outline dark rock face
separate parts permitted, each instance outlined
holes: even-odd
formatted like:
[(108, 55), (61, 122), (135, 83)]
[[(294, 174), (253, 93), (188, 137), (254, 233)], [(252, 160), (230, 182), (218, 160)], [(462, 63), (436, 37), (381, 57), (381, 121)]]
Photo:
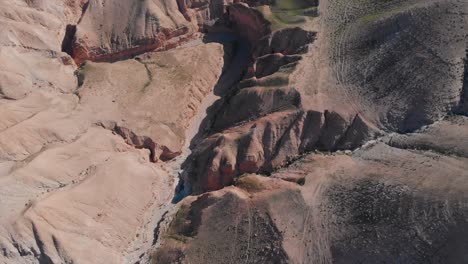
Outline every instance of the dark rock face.
[(292, 28), (288, 28), (281, 30), (273, 32), (270, 36), (263, 38), (254, 51), (254, 55), (258, 57), (263, 56), (269, 54), (280, 53), (284, 55), (291, 55), (303, 53), (308, 50), (304, 46), (309, 43), (313, 42), (315, 39), (316, 33), (314, 32), (307, 31), (299, 27)]
[(66, 30), (66, 31), (62, 44), (61, 50), (66, 53), (73, 57), (73, 47), (72, 47), (76, 32), (76, 25), (67, 25)]
[(465, 14), (468, 6), (454, 1), (378, 1), (372, 4), (362, 5), (356, 1), (350, 1), (349, 13), (344, 13), (335, 9), (336, 20), (347, 19), (349, 23), (339, 23), (332, 34), (331, 55), (338, 78), (361, 105), (374, 105), (373, 110), (366, 110), (362, 113), (367, 116), (376, 115), (380, 126), (393, 131), (406, 132), (415, 130), (424, 125), (430, 124), (446, 115), (458, 103), (461, 89), (460, 75), (462, 77), (466, 46), (467, 22)]
[(261, 78), (266, 76), (271, 75), (280, 70), (283, 66), (288, 65), (292, 66), (302, 58), (296, 55), (288, 56), (281, 53), (275, 53), (273, 54), (269, 54), (264, 56), (257, 59), (255, 65), (255, 78)]
[(295, 109), (299, 107), (301, 102), (299, 93), (293, 88), (289, 88), (283, 87), (275, 89), (276, 88), (259, 88), (253, 87), (240, 90), (237, 94), (230, 98), (229, 102), (223, 110), (217, 117), (214, 123), (213, 128), (214, 131), (220, 131), (230, 126), (236, 125), (238, 123), (256, 119), (258, 118), (280, 110), (291, 109)]
[[(298, 154), (301, 145), (300, 140), (304, 119), (306, 115), (301, 109), (301, 102), (300, 95), (295, 89), (273, 85), (273, 87), (252, 86), (242, 88), (226, 99), (216, 115), (210, 129), (214, 134), (203, 141), (194, 151), (190, 169), (192, 178), (187, 179), (195, 192), (219, 189), (232, 183), (235, 177), (244, 172), (270, 171)], [(259, 66), (259, 72), (261, 76), (270, 71), (266, 78), (276, 73)], [(277, 55), (290, 61), (298, 60), (300, 56), (285, 57), (282, 53)], [(310, 39), (303, 38), (302, 46), (307, 45)], [(259, 65), (264, 65), (264, 58), (259, 58)], [(279, 70), (281, 66), (272, 66)], [(240, 5), (242, 10), (247, 7)], [(281, 43), (278, 39), (275, 43)], [(280, 47), (277, 51), (283, 51)]]
[[(194, 150), (187, 168), (189, 177), (184, 181), (189, 181), (193, 192), (198, 193), (222, 188), (233, 183), (234, 179), (243, 173), (270, 173), (277, 168), (286, 164), (302, 153), (316, 149), (326, 150), (351, 149), (357, 148), (369, 139), (379, 135), (379, 130), (357, 114), (353, 120), (334, 111), (321, 112), (305, 110), (299, 92), (288, 85), (289, 77), (301, 59), (301, 54), (307, 51), (308, 45), (314, 41), (316, 34), (297, 27), (284, 29), (265, 35), (269, 30), (268, 24), (257, 18), (263, 14), (243, 4), (239, 4), (228, 7), (228, 26), (249, 40), (252, 45), (254, 61), (245, 75), (244, 79), (234, 92), (225, 98), (216, 113), (208, 130), (212, 134), (200, 143)], [(241, 34), (254, 31), (251, 36)], [(243, 15), (251, 18), (241, 19)]]

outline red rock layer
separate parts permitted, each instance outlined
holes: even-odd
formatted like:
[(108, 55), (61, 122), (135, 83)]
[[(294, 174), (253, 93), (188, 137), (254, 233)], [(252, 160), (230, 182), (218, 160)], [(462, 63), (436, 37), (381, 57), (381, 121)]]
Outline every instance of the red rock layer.
[(134, 45), (134, 48), (127, 49), (119, 52), (110, 53), (98, 48), (89, 47), (85, 41), (81, 40), (75, 41), (72, 46), (73, 57), (77, 65), (81, 65), (84, 61), (89, 60), (97, 62), (110, 62), (135, 56), (147, 52), (156, 50), (159, 51), (167, 50), (178, 46), (182, 43), (194, 38), (195, 34), (189, 34), (189, 30), (186, 26), (179, 29), (173, 30), (162, 28), (156, 39), (147, 39), (139, 41), (139, 43)]
[(265, 19), (261, 12), (253, 8), (251, 8), (246, 4), (242, 3), (238, 3), (227, 7), (226, 12), (227, 19), (229, 27), (243, 37), (249, 40), (249, 42), (253, 44), (257, 43), (260, 39), (267, 35), (271, 33), (271, 23)]
[(111, 130), (115, 133), (122, 137), (126, 143), (139, 149), (148, 149), (150, 152), (150, 159), (152, 162), (156, 162), (160, 160), (165, 161), (172, 159), (180, 155), (180, 152), (175, 152), (171, 151), (168, 147), (159, 144), (155, 142), (152, 138), (145, 136), (140, 136), (135, 133), (131, 130), (127, 128), (118, 125), (114, 123), (109, 124), (100, 124), (105, 128)]

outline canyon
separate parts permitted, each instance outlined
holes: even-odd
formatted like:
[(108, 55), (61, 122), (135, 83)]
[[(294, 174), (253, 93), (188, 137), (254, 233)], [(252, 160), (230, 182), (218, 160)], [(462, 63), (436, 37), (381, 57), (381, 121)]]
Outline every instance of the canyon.
[(457, 0), (272, 0), (213, 0), (0, 0), (0, 59), (0, 177), (0, 263), (388, 263), (460, 263), (468, 260), (468, 140), (467, 93), (468, 79), (468, 3)]

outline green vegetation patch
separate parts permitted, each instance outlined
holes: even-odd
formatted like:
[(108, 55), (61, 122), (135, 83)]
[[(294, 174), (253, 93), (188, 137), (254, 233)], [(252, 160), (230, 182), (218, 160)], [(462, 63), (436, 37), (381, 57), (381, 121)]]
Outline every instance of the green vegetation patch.
[(78, 87), (78, 88), (82, 86), (84, 83), (84, 79), (85, 81), (86, 76), (90, 71), (91, 70), (89, 65), (86, 63), (80, 67), (80, 68), (75, 71), (75, 76), (77, 77)]
[(138, 57), (134, 59), (140, 63), (144, 65), (148, 78), (148, 79), (145, 83), (142, 89), (141, 90), (142, 93), (144, 93), (148, 90), (147, 89), (152, 82), (153, 78), (153, 75), (150, 69), (149, 68), (148, 64), (152, 64), (153, 63), (149, 63), (142, 60), (142, 59)]
[(287, 27), (295, 26), (299, 26), (307, 21), (311, 17), (316, 17), (318, 12), (316, 6), (313, 1), (297, 0), (277, 0), (269, 6), (260, 6), (256, 8), (263, 14), (265, 18), (271, 22), (272, 26), (272, 30), (278, 30)]

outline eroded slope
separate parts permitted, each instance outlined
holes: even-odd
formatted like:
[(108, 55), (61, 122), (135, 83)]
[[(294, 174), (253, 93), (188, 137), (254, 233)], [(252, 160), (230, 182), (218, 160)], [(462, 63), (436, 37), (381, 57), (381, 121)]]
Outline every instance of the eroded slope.
[[(419, 150), (421, 138), (439, 138), (433, 143), (436, 150), (450, 147), (450, 136), (441, 135), (434, 132), (443, 130), (450, 134), (467, 131), (467, 117), (454, 117), (436, 124), (423, 132), (406, 135), (403, 140), (400, 135), (391, 135), (351, 153), (339, 152), (331, 155), (318, 153), (305, 156), (291, 165), (274, 173), (269, 177), (247, 174), (239, 178), (232, 187), (190, 198), (183, 202), (166, 234), (165, 243), (153, 255), (154, 263), (201, 263), (213, 261), (220, 263), (240, 262), (251, 263), (266, 262), (283, 263), (373, 263), (396, 259), (406, 263), (457, 263), (466, 257), (467, 208), (466, 203), (467, 174), (466, 143), (461, 143), (456, 151), (443, 154), (429, 150)], [(397, 139), (405, 143), (405, 148), (391, 147)], [(300, 182), (301, 186), (287, 181)]]

